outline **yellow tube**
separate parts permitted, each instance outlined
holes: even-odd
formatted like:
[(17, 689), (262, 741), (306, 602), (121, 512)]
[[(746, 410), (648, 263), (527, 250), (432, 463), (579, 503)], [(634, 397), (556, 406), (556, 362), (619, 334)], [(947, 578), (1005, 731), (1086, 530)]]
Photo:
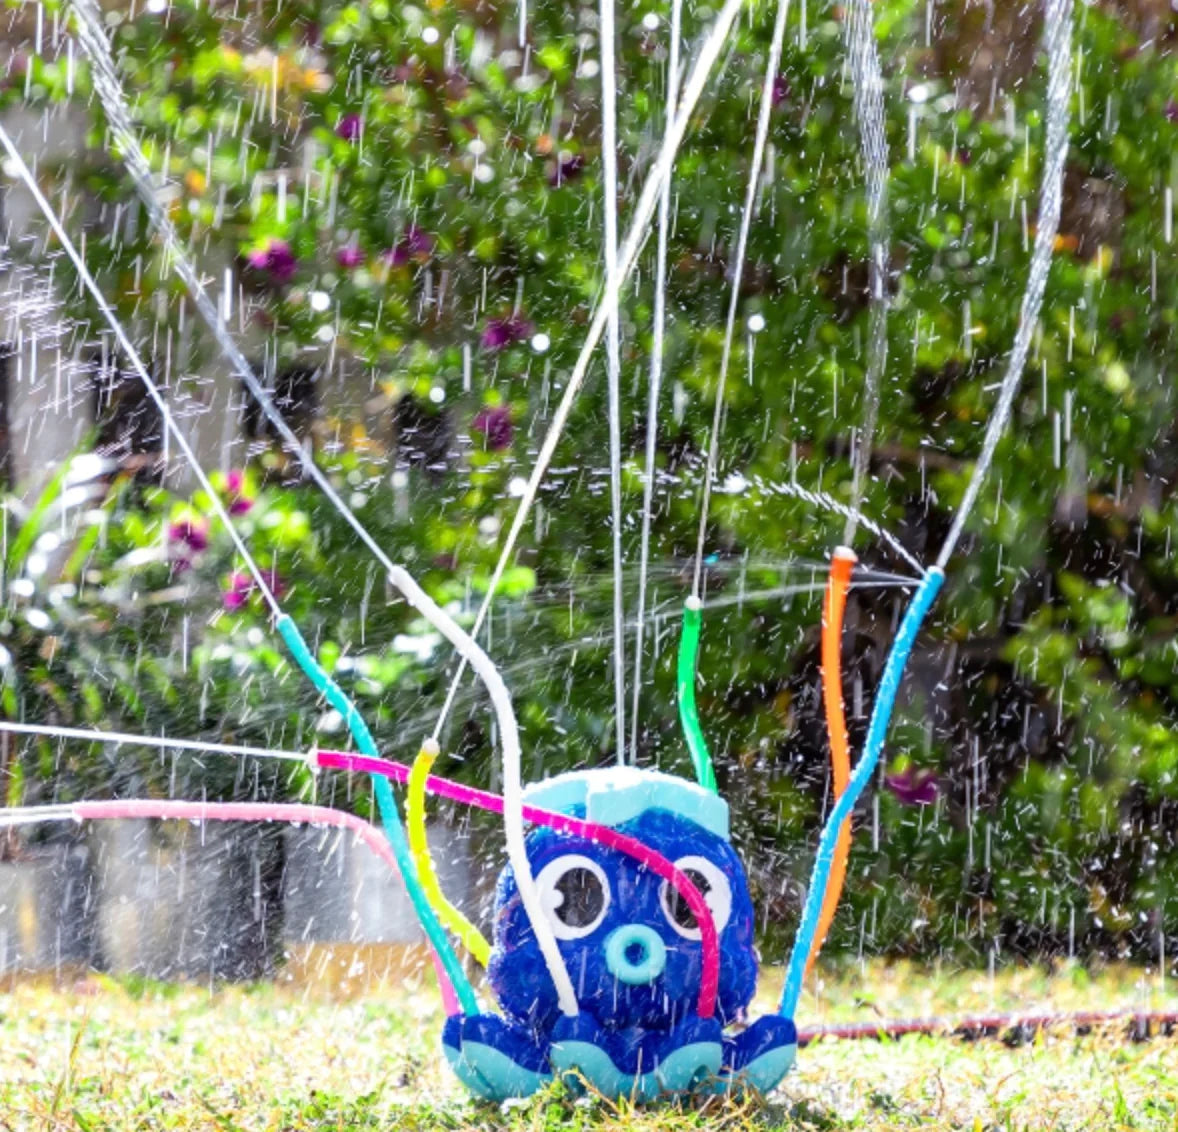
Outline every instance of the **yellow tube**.
[(480, 931), (453, 905), (447, 900), (441, 889), (427, 841), (425, 819), (425, 798), (427, 779), (439, 752), (438, 744), (430, 738), (423, 745), (413, 763), (408, 781), (408, 793), (406, 803), (406, 821), (409, 846), (421, 888), (440, 921), (456, 935), (481, 966), (486, 967), (489, 961), (490, 945)]

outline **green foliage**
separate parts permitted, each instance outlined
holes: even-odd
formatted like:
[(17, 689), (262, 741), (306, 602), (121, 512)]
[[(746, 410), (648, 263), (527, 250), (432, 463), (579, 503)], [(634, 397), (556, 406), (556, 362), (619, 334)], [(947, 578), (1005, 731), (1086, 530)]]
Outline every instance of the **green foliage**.
[[(513, 6), (262, 2), (255, 36), (214, 6), (181, 0), (162, 15), (108, 16), (135, 117), (184, 239), (212, 264), (234, 263), (246, 288), (245, 320), (267, 334), (279, 359), (320, 360), (364, 376), (364, 408), (328, 402), (316, 431), (320, 460), (377, 539), (468, 621), (575, 353), (601, 282), (598, 81), (589, 11), (546, 2), (529, 6), (528, 52), (518, 51)], [(1166, 188), (1174, 188), (1178, 63), (1131, 15), (1084, 4), (1076, 18), (1078, 72), (1064, 214), (1035, 346), (1012, 422), (920, 652), (888, 754), (892, 786), (865, 800), (836, 945), (910, 949), (1133, 949), (1147, 955), (1178, 928), (1172, 865), (1178, 861), (1178, 699), (1174, 385), (1178, 265), (1161, 235)], [(803, 590), (842, 529), (842, 518), (772, 488), (791, 481), (849, 500), (849, 437), (861, 418), (866, 336), (866, 217), (839, 8), (792, 14), (771, 129), (772, 159), (753, 230), (739, 316), (764, 315), (763, 331), (737, 334), (721, 461), (744, 481), (713, 500), (699, 707), (778, 955), (791, 932), (824, 797), (826, 757), (816, 685), (817, 602)], [(927, 562), (962, 496), (1018, 318), (1042, 164), (1043, 73), (1032, 67), (981, 97), (945, 57), (977, 49), (950, 9), (924, 45), (927, 4), (882, 0), (874, 5), (887, 81), (892, 304), (878, 450), (863, 508)], [(8, 595), (6, 691), (21, 716), (301, 747), (338, 733), (279, 651), (255, 595), (223, 607), (240, 565), (202, 500), (116, 481), (25, 600)], [(741, 22), (725, 66), (697, 113), (675, 170), (676, 216), (669, 263), (668, 394), (661, 420), (653, 582), (659, 650), (642, 695), (641, 758), (690, 774), (674, 715), (674, 637), (698, 515), (698, 489), (720, 365), (726, 290), (771, 19), (763, 4)], [(604, 382), (595, 374), (577, 406), (515, 571), (504, 582), (489, 640), (515, 694), (533, 774), (612, 757)], [(403, 756), (433, 727), (451, 668), (441, 644), (393, 598), (345, 525), (271, 452), (257, 462), (242, 534), (283, 579), (285, 603), (327, 665), (357, 696), (382, 742)], [(58, 175), (102, 201), (86, 249), (125, 316), (176, 324), (175, 290), (142, 217), (117, 224), (132, 190), (103, 141), (102, 117), (80, 67), (71, 97), (95, 107), (91, 159)], [(306, 793), (302, 774), (37, 743), (20, 755), (25, 794), (68, 798), (104, 786)], [(662, 127), (664, 40), (630, 8), (619, 15), (624, 224)], [(626, 509), (639, 511), (652, 249), (623, 314)], [(854, 594), (846, 660), (857, 740), (903, 595), (866, 588)], [(468, 682), (446, 733), (454, 774), (494, 782), (494, 736)], [(67, 97), (63, 62), (36, 61), (6, 97), (45, 103)], [(167, 531), (184, 520), (208, 525), (209, 546), (180, 574)], [(935, 776), (936, 804), (909, 805), (900, 782)], [(868, 564), (909, 572), (884, 544), (859, 537)], [(9, 559), (34, 549), (23, 533), (10, 544)], [(706, 24), (702, 10), (686, 15), (691, 38)], [(198, 340), (187, 370), (209, 363)], [(52, 627), (29, 624), (34, 604)]]

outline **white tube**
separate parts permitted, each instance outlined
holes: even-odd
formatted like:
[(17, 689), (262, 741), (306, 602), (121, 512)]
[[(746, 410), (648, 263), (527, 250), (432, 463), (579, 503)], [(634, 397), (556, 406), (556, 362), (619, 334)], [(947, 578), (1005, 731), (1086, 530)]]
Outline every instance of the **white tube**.
[(527, 855), (523, 830), (521, 760), (521, 748), (517, 722), (509, 692), (498, 669), (473, 639), (442, 611), (402, 567), (392, 566), (390, 577), (410, 602), (431, 621), (482, 679), (490, 697), (499, 724), (503, 763), (504, 822), (507, 850), (521, 899), (556, 989), (560, 1008), (568, 1017), (579, 1014), (576, 995), (554, 933), (545, 913)]
[(724, 399), (747, 246), (760, 178), (772, 107), (773, 89), (779, 67), (790, 0), (778, 0), (778, 9), (764, 78), (750, 170), (734, 261), (722, 354), (704, 477), (693, 579), (692, 595), (698, 599), (700, 594), (706, 530), (713, 481), (716, 471)]
[(84, 741), (154, 747), (166, 750), (187, 750), (206, 753), (300, 761), (306, 758), (305, 753), (242, 745), (236, 745), (189, 739), (176, 739), (164, 736), (4, 721), (0, 721), (0, 733), (24, 734)]
[[(663, 181), (658, 203), (658, 231), (648, 398), (638, 596), (635, 649), (634, 678), (631, 707), (630, 763), (636, 763), (643, 660), (643, 641), (655, 466), (658, 434), (658, 418), (664, 351), (666, 271), (670, 221), (670, 202), (672, 178), (669, 174)], [(681, 23), (681, 0), (672, 0), (669, 36), (666, 119), (665, 128), (668, 134), (673, 125), (678, 94)]]
[(1034, 246), (1016, 334), (996, 405), (985, 433), (982, 450), (949, 533), (937, 559), (937, 566), (944, 569), (965, 527), (995, 455), (997, 445), (1010, 418), (1042, 302), (1060, 219), (1065, 166), (1067, 157), (1072, 67), (1072, 0), (1046, 0), (1044, 20), (1044, 34), (1048, 55), (1048, 89), (1043, 177), (1039, 197), (1039, 209)]
[[(625, 681), (624, 608), (622, 545), (620, 362), (619, 306), (614, 302), (607, 310), (606, 342), (607, 350), (608, 428), (612, 530), (613, 601), (615, 713), (616, 757), (620, 765), (625, 763)], [(616, 84), (614, 10), (613, 0), (600, 0), (600, 29), (602, 89), (602, 151), (604, 206), (604, 251), (607, 285), (612, 287), (617, 273), (617, 193)]]

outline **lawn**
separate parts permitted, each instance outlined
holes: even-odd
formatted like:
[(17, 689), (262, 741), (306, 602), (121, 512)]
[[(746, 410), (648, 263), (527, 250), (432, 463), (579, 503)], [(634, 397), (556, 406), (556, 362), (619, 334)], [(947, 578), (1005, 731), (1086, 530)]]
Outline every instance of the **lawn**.
[[(21, 1129), (370, 1129), (636, 1129), (648, 1131), (817, 1129), (1172, 1129), (1178, 1126), (1178, 1037), (1130, 1041), (1122, 1024), (1080, 1035), (1063, 1026), (1020, 1044), (994, 1039), (910, 1037), (894, 1042), (820, 1040), (801, 1052), (796, 1070), (767, 1104), (711, 1101), (701, 1107), (634, 1112), (626, 1106), (553, 1094), (502, 1108), (472, 1104), (449, 1076), (439, 1053), (439, 1009), (432, 986), (418, 984), (341, 1001), (317, 991), (265, 985), (219, 989), (121, 982), (91, 976), (63, 988), (21, 983), (0, 996), (0, 1129)], [(1092, 974), (1080, 967), (1009, 969), (998, 974), (875, 963), (827, 971), (801, 1016), (803, 1024), (989, 1010), (1178, 1009), (1176, 988), (1138, 969), (1114, 966)]]

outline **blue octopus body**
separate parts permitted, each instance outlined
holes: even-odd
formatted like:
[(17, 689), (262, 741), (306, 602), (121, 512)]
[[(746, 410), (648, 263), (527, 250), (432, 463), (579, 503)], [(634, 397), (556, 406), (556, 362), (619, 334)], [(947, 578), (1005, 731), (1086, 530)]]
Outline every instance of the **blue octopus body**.
[[(561, 1015), (555, 990), (523, 904), (510, 864), (500, 875), (496, 892), (494, 940), (487, 977), (505, 1014), (450, 1018), (443, 1037), (447, 1056), (459, 1076), (475, 1093), (493, 1099), (533, 1093), (555, 1074), (585, 1079), (604, 1095), (650, 1099), (662, 1093), (747, 1084), (762, 1090), (773, 1086), (792, 1062), (797, 1036), (791, 1021), (772, 1014), (734, 1037), (724, 1037), (724, 1027), (741, 1020), (756, 988), (757, 960), (754, 945), (754, 912), (742, 863), (726, 839), (678, 813), (651, 806), (615, 827), (644, 843), (686, 871), (708, 902), (720, 936), (720, 976), (715, 1017), (704, 1020), (695, 1012), (702, 972), (702, 950), (693, 915), (670, 886), (632, 859), (581, 837), (538, 828), (526, 838), (529, 861), (574, 987), (580, 1012), (575, 1018)], [(567, 808), (577, 816), (585, 816), (582, 807)]]
[[(563, 859), (583, 857), (600, 865), (609, 889), (602, 918), (586, 936), (557, 940), (578, 994), (578, 1006), (604, 1026), (618, 1030), (638, 1027), (655, 1032), (665, 1032), (693, 1011), (702, 973), (702, 951), (696, 930), (691, 939), (677, 929), (666, 908), (679, 902), (668, 900), (663, 879), (639, 867), (635, 861), (584, 839), (539, 828), (526, 841), (534, 875), (540, 878), (546, 867)], [(735, 1020), (751, 1000), (756, 988), (757, 962), (753, 946), (754, 913), (741, 863), (728, 843), (663, 810), (650, 810), (618, 828), (675, 862), (687, 857), (706, 857), (730, 883), (731, 905), (721, 936), (722, 955), (717, 1009), (722, 1025)], [(516, 1022), (540, 1032), (550, 1031), (559, 1017), (557, 998), (518, 892), (510, 864), (501, 873), (497, 889), (494, 945), (487, 974), (502, 1008)], [(630, 982), (635, 966), (626, 962), (624, 947), (612, 964), (605, 944), (617, 931), (636, 939), (635, 950), (649, 954), (641, 939), (652, 930), (666, 950), (661, 963), (647, 963), (652, 979)]]

